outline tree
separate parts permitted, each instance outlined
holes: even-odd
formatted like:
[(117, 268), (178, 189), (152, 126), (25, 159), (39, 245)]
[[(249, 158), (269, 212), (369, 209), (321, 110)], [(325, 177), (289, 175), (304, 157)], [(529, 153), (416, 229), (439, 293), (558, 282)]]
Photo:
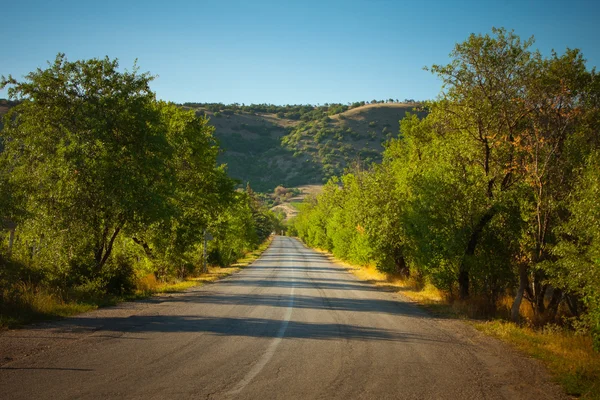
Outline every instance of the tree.
[(445, 132), (461, 136), (473, 149), (472, 158), (465, 158), (459, 152), (454, 155), (459, 163), (465, 163), (480, 170), (474, 172), (480, 174), (486, 199), (474, 216), (476, 220), (469, 233), (459, 271), (460, 296), (465, 299), (469, 294), (469, 262), (475, 253), (483, 231), (493, 219), (501, 207), (498, 203), (504, 197), (502, 193), (514, 188), (517, 181), (518, 157), (514, 144), (523, 119), (528, 114), (522, 103), (524, 91), (532, 77), (540, 54), (530, 52), (529, 48), (533, 43), (533, 38), (523, 42), (512, 32), (493, 28), (494, 37), (472, 34), (467, 41), (457, 44), (451, 55), (453, 61), (446, 66), (435, 65), (430, 69), (440, 77), (446, 90), (442, 95), (444, 100), (434, 104), (432, 111), (447, 114)]
[[(557, 242), (553, 231), (565, 217), (565, 201), (573, 191), (577, 177), (589, 155), (596, 131), (584, 123), (591, 111), (589, 98), (594, 95), (591, 91), (595, 72), (587, 72), (581, 53), (577, 50), (568, 50), (561, 57), (554, 53), (550, 59), (539, 60), (536, 65), (536, 75), (525, 88), (524, 106), (527, 111), (522, 130), (515, 138), (515, 147), (520, 155), (523, 167), (521, 173), (531, 195), (524, 200), (524, 211), (529, 222), (522, 245), (528, 262), (521, 266), (519, 289), (513, 309), (513, 319), (516, 319), (520, 300), (524, 295), (531, 303), (536, 316), (541, 317), (546, 312), (545, 297), (549, 285), (547, 272), (543, 267), (551, 258), (551, 248)], [(555, 289), (549, 305), (550, 319), (556, 314), (563, 292)]]
[[(576, 316), (587, 310), (584, 320), (592, 331), (596, 351), (600, 351), (600, 204), (598, 200), (600, 196), (600, 180), (597, 173), (600, 168), (600, 154), (596, 151), (588, 159), (584, 170), (567, 202), (567, 208), (570, 218), (554, 229), (559, 238), (557, 245), (552, 248), (552, 255), (558, 258), (556, 262), (549, 264), (552, 270), (548, 271), (554, 286), (576, 296), (567, 298), (567, 303)], [(579, 300), (585, 309), (579, 308)]]
[(10, 182), (28, 194), (26, 208), (30, 217), (22, 226), (23, 234), (39, 244), (38, 255), (60, 269), (66, 265), (86, 271), (91, 276), (99, 276), (110, 256), (116, 239), (129, 224), (149, 224), (165, 211), (172, 176), (165, 163), (171, 152), (161, 122), (160, 110), (156, 107), (155, 98), (149, 87), (152, 77), (137, 70), (120, 72), (117, 60), (103, 59), (69, 62), (64, 54), (59, 54), (54, 62), (27, 75), (22, 83), (10, 77), (2, 77), (1, 88), (8, 87), (9, 96), (22, 102), (6, 114), (4, 130), (5, 148), (0, 158), (3, 170), (12, 170)]
[(130, 230), (135, 242), (140, 245), (155, 266), (155, 274), (160, 277), (168, 276), (169, 272), (177, 271), (181, 277), (192, 271), (201, 261), (201, 245), (203, 241), (204, 233), (219, 216), (232, 206), (234, 181), (227, 177), (224, 167), (217, 165), (218, 146), (212, 134), (214, 130), (205, 117), (198, 117), (191, 111), (185, 111), (172, 104), (160, 102), (157, 104), (170, 152), (170, 156), (166, 161), (166, 167), (169, 171), (171, 182), (170, 190), (166, 193), (169, 208), (153, 223), (141, 225)]

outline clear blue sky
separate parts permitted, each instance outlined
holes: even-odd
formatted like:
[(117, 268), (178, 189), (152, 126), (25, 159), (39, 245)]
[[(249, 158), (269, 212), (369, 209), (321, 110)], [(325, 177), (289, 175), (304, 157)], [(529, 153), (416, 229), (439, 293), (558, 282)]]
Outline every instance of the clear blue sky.
[[(600, 0), (446, 1), (442, 0), (406, 1), (367, 0), (363, 1), (286, 1), (282, 0), (230, 1), (127, 1), (36, 1), (5, 1), (1, 8), (0, 33), (1, 37), (0, 74), (11, 74), (18, 78), (54, 59), (58, 52), (64, 52), (70, 60), (107, 56), (119, 59), (122, 67), (130, 69), (136, 57), (141, 70), (158, 75), (152, 87), (161, 99), (178, 102), (270, 103), (279, 104), (347, 102), (364, 100), (397, 98), (432, 99), (440, 92), (440, 82), (421, 67), (446, 63), (454, 44), (465, 40), (470, 33), (489, 33), (492, 26), (512, 29), (523, 38), (535, 35), (537, 48), (547, 55), (552, 48), (562, 53), (566, 47), (580, 48), (588, 61), (588, 67), (600, 66)], [(6, 90), (0, 92), (0, 97), (6, 97)]]

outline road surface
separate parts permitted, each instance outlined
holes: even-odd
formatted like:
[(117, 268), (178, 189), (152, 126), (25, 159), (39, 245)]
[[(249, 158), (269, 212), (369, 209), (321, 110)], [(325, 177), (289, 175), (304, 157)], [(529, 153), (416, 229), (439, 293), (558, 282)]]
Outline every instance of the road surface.
[(461, 321), (433, 318), (395, 293), (384, 292), (355, 278), (348, 272), (290, 237), (276, 237), (272, 245), (254, 265), (220, 282), (175, 295), (158, 297), (100, 310), (58, 322), (0, 334), (0, 399), (95, 399), (118, 398), (161, 399), (430, 399), (508, 399), (561, 398), (562, 394), (537, 363), (517, 354), (504, 344), (480, 334)]

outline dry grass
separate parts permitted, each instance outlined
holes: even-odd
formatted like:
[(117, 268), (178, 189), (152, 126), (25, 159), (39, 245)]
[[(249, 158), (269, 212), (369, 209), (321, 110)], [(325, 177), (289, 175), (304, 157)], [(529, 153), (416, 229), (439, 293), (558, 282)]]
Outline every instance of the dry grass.
[(600, 354), (592, 350), (592, 338), (588, 335), (581, 335), (565, 329), (553, 326), (535, 330), (504, 321), (474, 322), (475, 327), (485, 333), (496, 337), (513, 344), (519, 349), (533, 357), (543, 361), (556, 380), (565, 388), (567, 394), (588, 399), (600, 399)]
[[(368, 111), (371, 112), (375, 110), (403, 109), (410, 110), (419, 105), (415, 103), (377, 103), (375, 104), (369, 104), (351, 109), (342, 113), (344, 116), (350, 118)], [(336, 117), (336, 115), (332, 117)]]
[[(335, 262), (341, 265), (361, 280), (371, 283), (385, 290), (398, 292), (437, 315), (454, 318), (466, 319), (479, 330), (487, 334), (498, 338), (514, 345), (523, 352), (542, 361), (546, 366), (556, 381), (560, 383), (568, 394), (586, 399), (600, 399), (600, 354), (593, 351), (592, 340), (590, 334), (578, 334), (570, 330), (553, 325), (540, 329), (535, 329), (502, 320), (486, 321), (472, 320), (485, 314), (485, 301), (475, 298), (468, 301), (451, 301), (448, 295), (429, 284), (413, 279), (402, 279), (379, 271), (373, 266), (355, 266), (337, 259), (326, 252), (319, 250)], [(497, 315), (508, 316), (512, 301), (511, 296), (504, 296), (497, 304)], [(523, 320), (533, 320), (533, 311), (529, 304), (522, 302), (520, 311)]]
[(296, 204), (303, 202), (306, 197), (310, 195), (316, 195), (322, 192), (324, 185), (318, 185), (306, 185), (298, 186), (299, 191), (300, 189), (300, 194), (285, 201), (278, 205), (271, 208), (272, 211), (276, 211), (281, 210), (286, 214), (286, 220), (293, 218), (298, 214), (298, 210)]
[(7, 288), (3, 288), (0, 294), (3, 300), (11, 303), (9, 305), (5, 304), (6, 312), (0, 312), (0, 329), (17, 327), (30, 322), (41, 320), (52, 319), (70, 316), (95, 309), (99, 305), (86, 302), (74, 301), (65, 301), (62, 296), (58, 294), (41, 287), (25, 283), (21, 283), (15, 287)]
[(384, 273), (376, 269), (375, 265), (359, 266), (353, 265), (334, 257), (330, 254), (322, 250), (317, 250), (326, 255), (334, 262), (345, 267), (351, 273), (361, 280), (375, 285), (385, 290), (399, 292), (411, 300), (427, 306), (433, 310), (443, 305), (447, 305), (447, 296), (441, 291), (434, 286), (427, 282), (422, 282), (413, 278), (406, 279), (392, 274)]
[(278, 205), (271, 208), (271, 211), (276, 212), (281, 211), (286, 214), (285, 220), (287, 221), (293, 218), (298, 215), (298, 210), (293, 206), (289, 203), (283, 203)]

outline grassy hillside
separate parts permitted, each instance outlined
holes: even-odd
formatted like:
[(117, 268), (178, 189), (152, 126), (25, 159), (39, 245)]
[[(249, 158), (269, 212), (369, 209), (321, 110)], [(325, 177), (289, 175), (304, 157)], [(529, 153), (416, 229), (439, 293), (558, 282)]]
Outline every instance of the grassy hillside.
[(320, 106), (249, 106), (210, 104), (186, 104), (185, 106), (209, 117), (224, 151), (219, 160), (228, 165), (230, 176), (249, 183), (257, 190), (267, 192), (272, 190), (278, 185), (289, 187), (322, 183), (332, 176), (342, 174), (344, 169), (354, 163), (368, 164), (380, 161), (384, 143), (391, 138), (398, 135), (399, 121), (408, 112), (413, 110), (418, 104), (397, 102), (368, 104), (361, 102), (349, 106), (336, 104)]
[(281, 147), (281, 141), (298, 122), (284, 118), (278, 118), (275, 114), (267, 113), (259, 113), (239, 112), (227, 114), (222, 111), (210, 111), (204, 108), (199, 108), (196, 112), (203, 113), (210, 118), (211, 123), (216, 129), (215, 134), (224, 150), (218, 161), (228, 164), (228, 171), (229, 175), (243, 182), (249, 182), (256, 191), (272, 191), (279, 183), (288, 186), (298, 186), (304, 182), (301, 172), (314, 167), (308, 163), (303, 160), (293, 157), (293, 152)]

